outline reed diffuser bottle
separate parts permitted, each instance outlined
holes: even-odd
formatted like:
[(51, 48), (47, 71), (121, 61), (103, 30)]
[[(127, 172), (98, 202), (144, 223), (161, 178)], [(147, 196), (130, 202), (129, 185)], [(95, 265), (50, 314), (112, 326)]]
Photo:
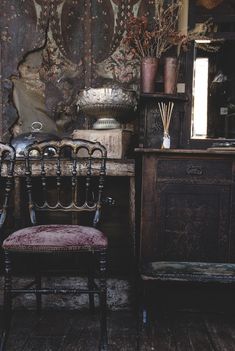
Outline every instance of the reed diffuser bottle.
[(163, 139), (161, 148), (164, 149), (169, 149), (170, 147), (170, 141), (169, 128), (172, 115), (174, 104), (173, 102), (169, 102), (168, 104), (164, 103), (158, 103), (158, 105), (160, 112), (161, 117), (163, 126)]

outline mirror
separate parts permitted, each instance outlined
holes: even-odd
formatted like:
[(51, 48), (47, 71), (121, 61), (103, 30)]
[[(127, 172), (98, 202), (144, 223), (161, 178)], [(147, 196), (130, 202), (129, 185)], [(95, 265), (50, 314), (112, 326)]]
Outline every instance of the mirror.
[(235, 38), (228, 34), (235, 34), (226, 30), (226, 35), (229, 37), (223, 41), (220, 48), (217, 52), (209, 52), (203, 48), (203, 41), (195, 42), (194, 49), (193, 65), (192, 94), (191, 132), (191, 138), (196, 139), (235, 139)]

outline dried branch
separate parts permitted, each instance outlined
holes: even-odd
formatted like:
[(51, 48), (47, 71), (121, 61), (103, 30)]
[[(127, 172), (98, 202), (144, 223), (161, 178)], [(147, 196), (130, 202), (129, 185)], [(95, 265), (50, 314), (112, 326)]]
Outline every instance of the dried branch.
[(173, 46), (177, 47), (177, 56), (181, 55), (181, 52), (186, 51), (192, 42), (196, 40), (210, 40), (210, 43), (199, 44), (201, 49), (212, 52), (218, 51), (221, 40), (216, 40), (207, 34), (211, 32), (213, 24), (211, 20), (207, 20), (198, 27), (197, 27), (185, 34), (177, 30), (178, 26), (179, 11), (180, 11), (182, 5), (180, 0), (173, 0), (165, 6), (163, 0), (155, 0), (155, 11), (154, 24), (151, 30), (149, 28), (148, 21), (145, 16), (137, 17), (132, 16), (126, 24), (126, 34), (125, 41), (132, 49), (135, 54), (138, 58), (149, 57), (155, 57), (159, 58)]
[(169, 36), (176, 32), (178, 21), (178, 17), (179, 11), (181, 7), (181, 0), (173, 0), (165, 8), (164, 1), (160, 0), (155, 2), (155, 11), (154, 24), (152, 30), (148, 30), (148, 19), (144, 16), (140, 17), (136, 17), (132, 16), (129, 20), (126, 25), (126, 34), (125, 41), (134, 51), (139, 58), (144, 57), (155, 57), (160, 58), (162, 54), (175, 44), (169, 41)]

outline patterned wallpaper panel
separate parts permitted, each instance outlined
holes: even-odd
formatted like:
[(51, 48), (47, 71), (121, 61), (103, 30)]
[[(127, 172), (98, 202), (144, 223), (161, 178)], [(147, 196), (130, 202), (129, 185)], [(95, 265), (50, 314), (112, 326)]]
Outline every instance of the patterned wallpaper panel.
[[(154, 15), (154, 0), (148, 0), (2, 0), (1, 5), (0, 25), (1, 31), (1, 71), (2, 75), (1, 88), (1, 132), (4, 140), (8, 140), (10, 135), (9, 129), (13, 127), (14, 134), (30, 131), (31, 121), (38, 119), (43, 122), (45, 131), (63, 131), (73, 126), (76, 113), (76, 96), (78, 89), (108, 85), (117, 85), (129, 88), (135, 87), (138, 82), (139, 72), (139, 64), (125, 47), (122, 40), (125, 29), (126, 20), (132, 15), (140, 15), (145, 14), (150, 16)], [(48, 129), (45, 122), (50, 119)], [(28, 101), (31, 101), (31, 113), (30, 108)]]

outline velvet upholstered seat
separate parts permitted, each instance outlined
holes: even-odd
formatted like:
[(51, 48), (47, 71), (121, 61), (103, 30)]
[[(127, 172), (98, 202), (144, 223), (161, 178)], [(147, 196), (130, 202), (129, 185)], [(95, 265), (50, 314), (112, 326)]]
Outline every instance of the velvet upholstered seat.
[[(87, 294), (91, 311), (95, 309), (95, 296), (98, 296), (100, 319), (100, 334), (99, 351), (107, 351), (106, 299), (107, 291), (106, 285), (107, 255), (108, 241), (106, 235), (96, 227), (100, 221), (103, 198), (104, 181), (106, 170), (106, 149), (99, 143), (65, 138), (59, 141), (52, 140), (36, 143), (27, 147), (24, 152), (24, 159), (25, 165), (21, 192), (27, 204), (27, 211), (22, 211), (24, 219), (25, 227), (18, 230), (8, 236), (3, 243), (5, 262), (4, 307), (4, 323), (0, 347), (0, 351), (6, 350), (11, 318), (12, 298), (21, 293), (28, 293), (35, 294), (38, 312), (41, 310), (41, 294)], [(42, 277), (44, 273), (49, 274), (55, 269), (57, 276), (61, 268), (63, 275), (72, 268), (72, 274), (82, 272), (82, 276), (87, 278), (82, 287), (61, 287), (46, 286), (46, 282), (42, 285)], [(22, 255), (22, 261), (25, 257), (30, 264), (29, 270), (35, 274), (35, 278), (29, 286), (17, 288), (12, 285), (12, 261)], [(66, 260), (72, 265), (69, 270), (63, 266)]]
[(34, 252), (75, 251), (92, 251), (106, 248), (108, 243), (106, 235), (97, 229), (90, 227), (74, 225), (38, 225), (40, 226), (29, 227), (18, 230), (9, 236), (3, 243), (3, 248), (9, 251), (30, 252)]

